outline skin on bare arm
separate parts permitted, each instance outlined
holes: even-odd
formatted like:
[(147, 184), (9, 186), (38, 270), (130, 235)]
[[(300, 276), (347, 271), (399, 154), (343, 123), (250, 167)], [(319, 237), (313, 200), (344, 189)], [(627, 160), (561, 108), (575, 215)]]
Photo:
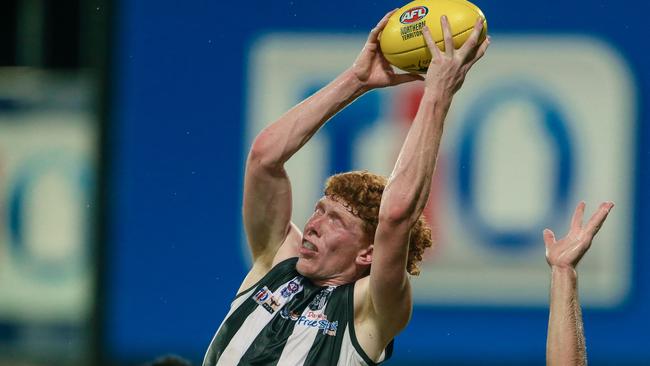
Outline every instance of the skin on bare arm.
[(370, 276), (358, 281), (355, 287), (355, 315), (358, 341), (371, 358), (377, 359), (389, 341), (403, 329), (409, 321), (412, 307), (411, 292), (406, 269), (410, 231), (420, 216), (427, 202), (446, 115), (455, 92), (459, 90), (470, 68), (483, 56), (490, 42), (489, 38), (479, 44), (478, 39), (483, 26), (482, 19), (478, 19), (471, 35), (459, 50), (454, 50), (452, 34), (447, 18), (443, 16), (441, 20), (446, 52), (440, 52), (426, 26), (423, 33), (428, 47), (433, 56), (425, 78), (425, 91), (415, 118), (403, 145), (393, 171), (382, 196), (379, 215), (379, 221), (374, 239), (374, 249)]
[(547, 366), (563, 366), (586, 365), (586, 349), (580, 304), (578, 298), (576, 266), (590, 247), (593, 239), (602, 226), (614, 204), (613, 202), (603, 202), (584, 226), (582, 221), (585, 209), (585, 202), (580, 202), (577, 207), (572, 218), (570, 230), (564, 238), (556, 241), (555, 234), (549, 229), (545, 229), (543, 235), (546, 248), (546, 258), (551, 270), (550, 308), (546, 352)]
[(253, 142), (247, 161), (244, 181), (243, 220), (249, 246), (253, 261), (253, 267), (242, 284), (240, 290), (254, 284), (276, 264), (284, 259), (296, 256), (302, 235), (299, 229), (291, 223), (291, 209), (292, 203), (291, 184), (284, 165), (329, 119), (362, 94), (373, 89), (396, 85), (422, 79), (420, 75), (406, 74), (396, 74), (384, 58), (379, 47), (378, 36), (385, 26), (392, 11), (387, 14), (370, 33), (362, 50), (350, 68), (346, 70), (335, 79), (316, 93), (294, 107), (262, 131)]

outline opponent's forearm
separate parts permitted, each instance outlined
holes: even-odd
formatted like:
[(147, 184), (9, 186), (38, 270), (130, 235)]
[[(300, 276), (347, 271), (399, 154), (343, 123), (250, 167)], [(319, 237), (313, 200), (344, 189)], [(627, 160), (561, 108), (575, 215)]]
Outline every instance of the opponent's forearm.
[(550, 298), (550, 308), (546, 354), (548, 366), (586, 365), (586, 351), (581, 310), (578, 297), (577, 282), (577, 272), (571, 268), (559, 268), (553, 267), (552, 272)]
[(361, 82), (348, 70), (340, 75), (334, 80), (316, 93), (291, 109), (272, 124), (267, 127), (257, 136), (251, 152), (262, 165), (280, 167), (312, 137), (325, 122), (359, 96), (363, 94), (365, 90)]
[(406, 138), (386, 188), (384, 192), (380, 210), (380, 217), (387, 217), (399, 220), (409, 219), (414, 222), (419, 217), (427, 202), (432, 178), (443, 131), (444, 121), (452, 100), (452, 94), (437, 90), (427, 89), (423, 96), (416, 116)]

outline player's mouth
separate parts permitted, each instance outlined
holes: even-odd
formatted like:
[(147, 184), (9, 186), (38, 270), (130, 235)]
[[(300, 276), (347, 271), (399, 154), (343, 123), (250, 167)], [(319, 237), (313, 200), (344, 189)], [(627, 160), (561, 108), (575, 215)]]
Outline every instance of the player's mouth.
[(313, 256), (318, 252), (318, 248), (312, 243), (306, 240), (303, 240), (299, 249), (299, 253), (304, 256)]

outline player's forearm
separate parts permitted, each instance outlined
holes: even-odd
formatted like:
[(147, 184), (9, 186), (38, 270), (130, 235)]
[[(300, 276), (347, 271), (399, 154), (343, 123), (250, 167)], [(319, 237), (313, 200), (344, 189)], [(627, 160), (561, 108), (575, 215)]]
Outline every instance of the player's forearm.
[(550, 301), (550, 310), (546, 353), (548, 366), (586, 365), (586, 353), (581, 310), (578, 297), (577, 282), (577, 272), (571, 268), (559, 268), (553, 267), (552, 271)]
[(407, 220), (413, 223), (419, 217), (427, 202), (432, 178), (443, 131), (444, 121), (452, 100), (452, 94), (436, 90), (426, 89), (414, 121), (404, 142), (395, 166), (383, 195), (380, 211), (380, 217), (393, 221), (400, 221)]
[(313, 95), (294, 107), (262, 131), (255, 140), (251, 152), (251, 157), (258, 162), (265, 166), (281, 168), (284, 163), (294, 154), (333, 116), (354, 100), (365, 92), (365, 88), (351, 72), (346, 71), (326, 86)]

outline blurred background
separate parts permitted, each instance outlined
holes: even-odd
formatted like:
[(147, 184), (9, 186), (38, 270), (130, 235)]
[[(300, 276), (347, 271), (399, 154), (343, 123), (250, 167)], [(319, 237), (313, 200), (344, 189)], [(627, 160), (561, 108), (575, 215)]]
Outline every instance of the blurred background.
[[(213, 1), (3, 0), (0, 4), (0, 365), (139, 365), (165, 354), (176, 354), (198, 364), (250, 265), (241, 228), (241, 189), (245, 155), (252, 139), (263, 127), (347, 68), (362, 47), (368, 32), (387, 11), (405, 4), (392, 1), (355, 2), (259, 1), (237, 4)], [(393, 365), (544, 365), (549, 277), (540, 231), (548, 226), (563, 236), (576, 203), (584, 199), (590, 212), (603, 200), (614, 200), (617, 205), (579, 269), (588, 356), (592, 365), (650, 365), (650, 271), (643, 265), (650, 260), (650, 216), (642, 209), (650, 200), (649, 151), (650, 55), (644, 37), (648, 3), (642, 0), (560, 1), (532, 2), (498, 0), (475, 2), (486, 15), (493, 41), (485, 58), (472, 71), (451, 107), (427, 214), (437, 245), (425, 258), (421, 277), (414, 278), (415, 310), (409, 327), (397, 337)], [(418, 105), (422, 89), (421, 83), (370, 92), (338, 115), (288, 165), (294, 192), (294, 221), (302, 227), (319, 195), (325, 177), (335, 172), (364, 168), (388, 175)]]

